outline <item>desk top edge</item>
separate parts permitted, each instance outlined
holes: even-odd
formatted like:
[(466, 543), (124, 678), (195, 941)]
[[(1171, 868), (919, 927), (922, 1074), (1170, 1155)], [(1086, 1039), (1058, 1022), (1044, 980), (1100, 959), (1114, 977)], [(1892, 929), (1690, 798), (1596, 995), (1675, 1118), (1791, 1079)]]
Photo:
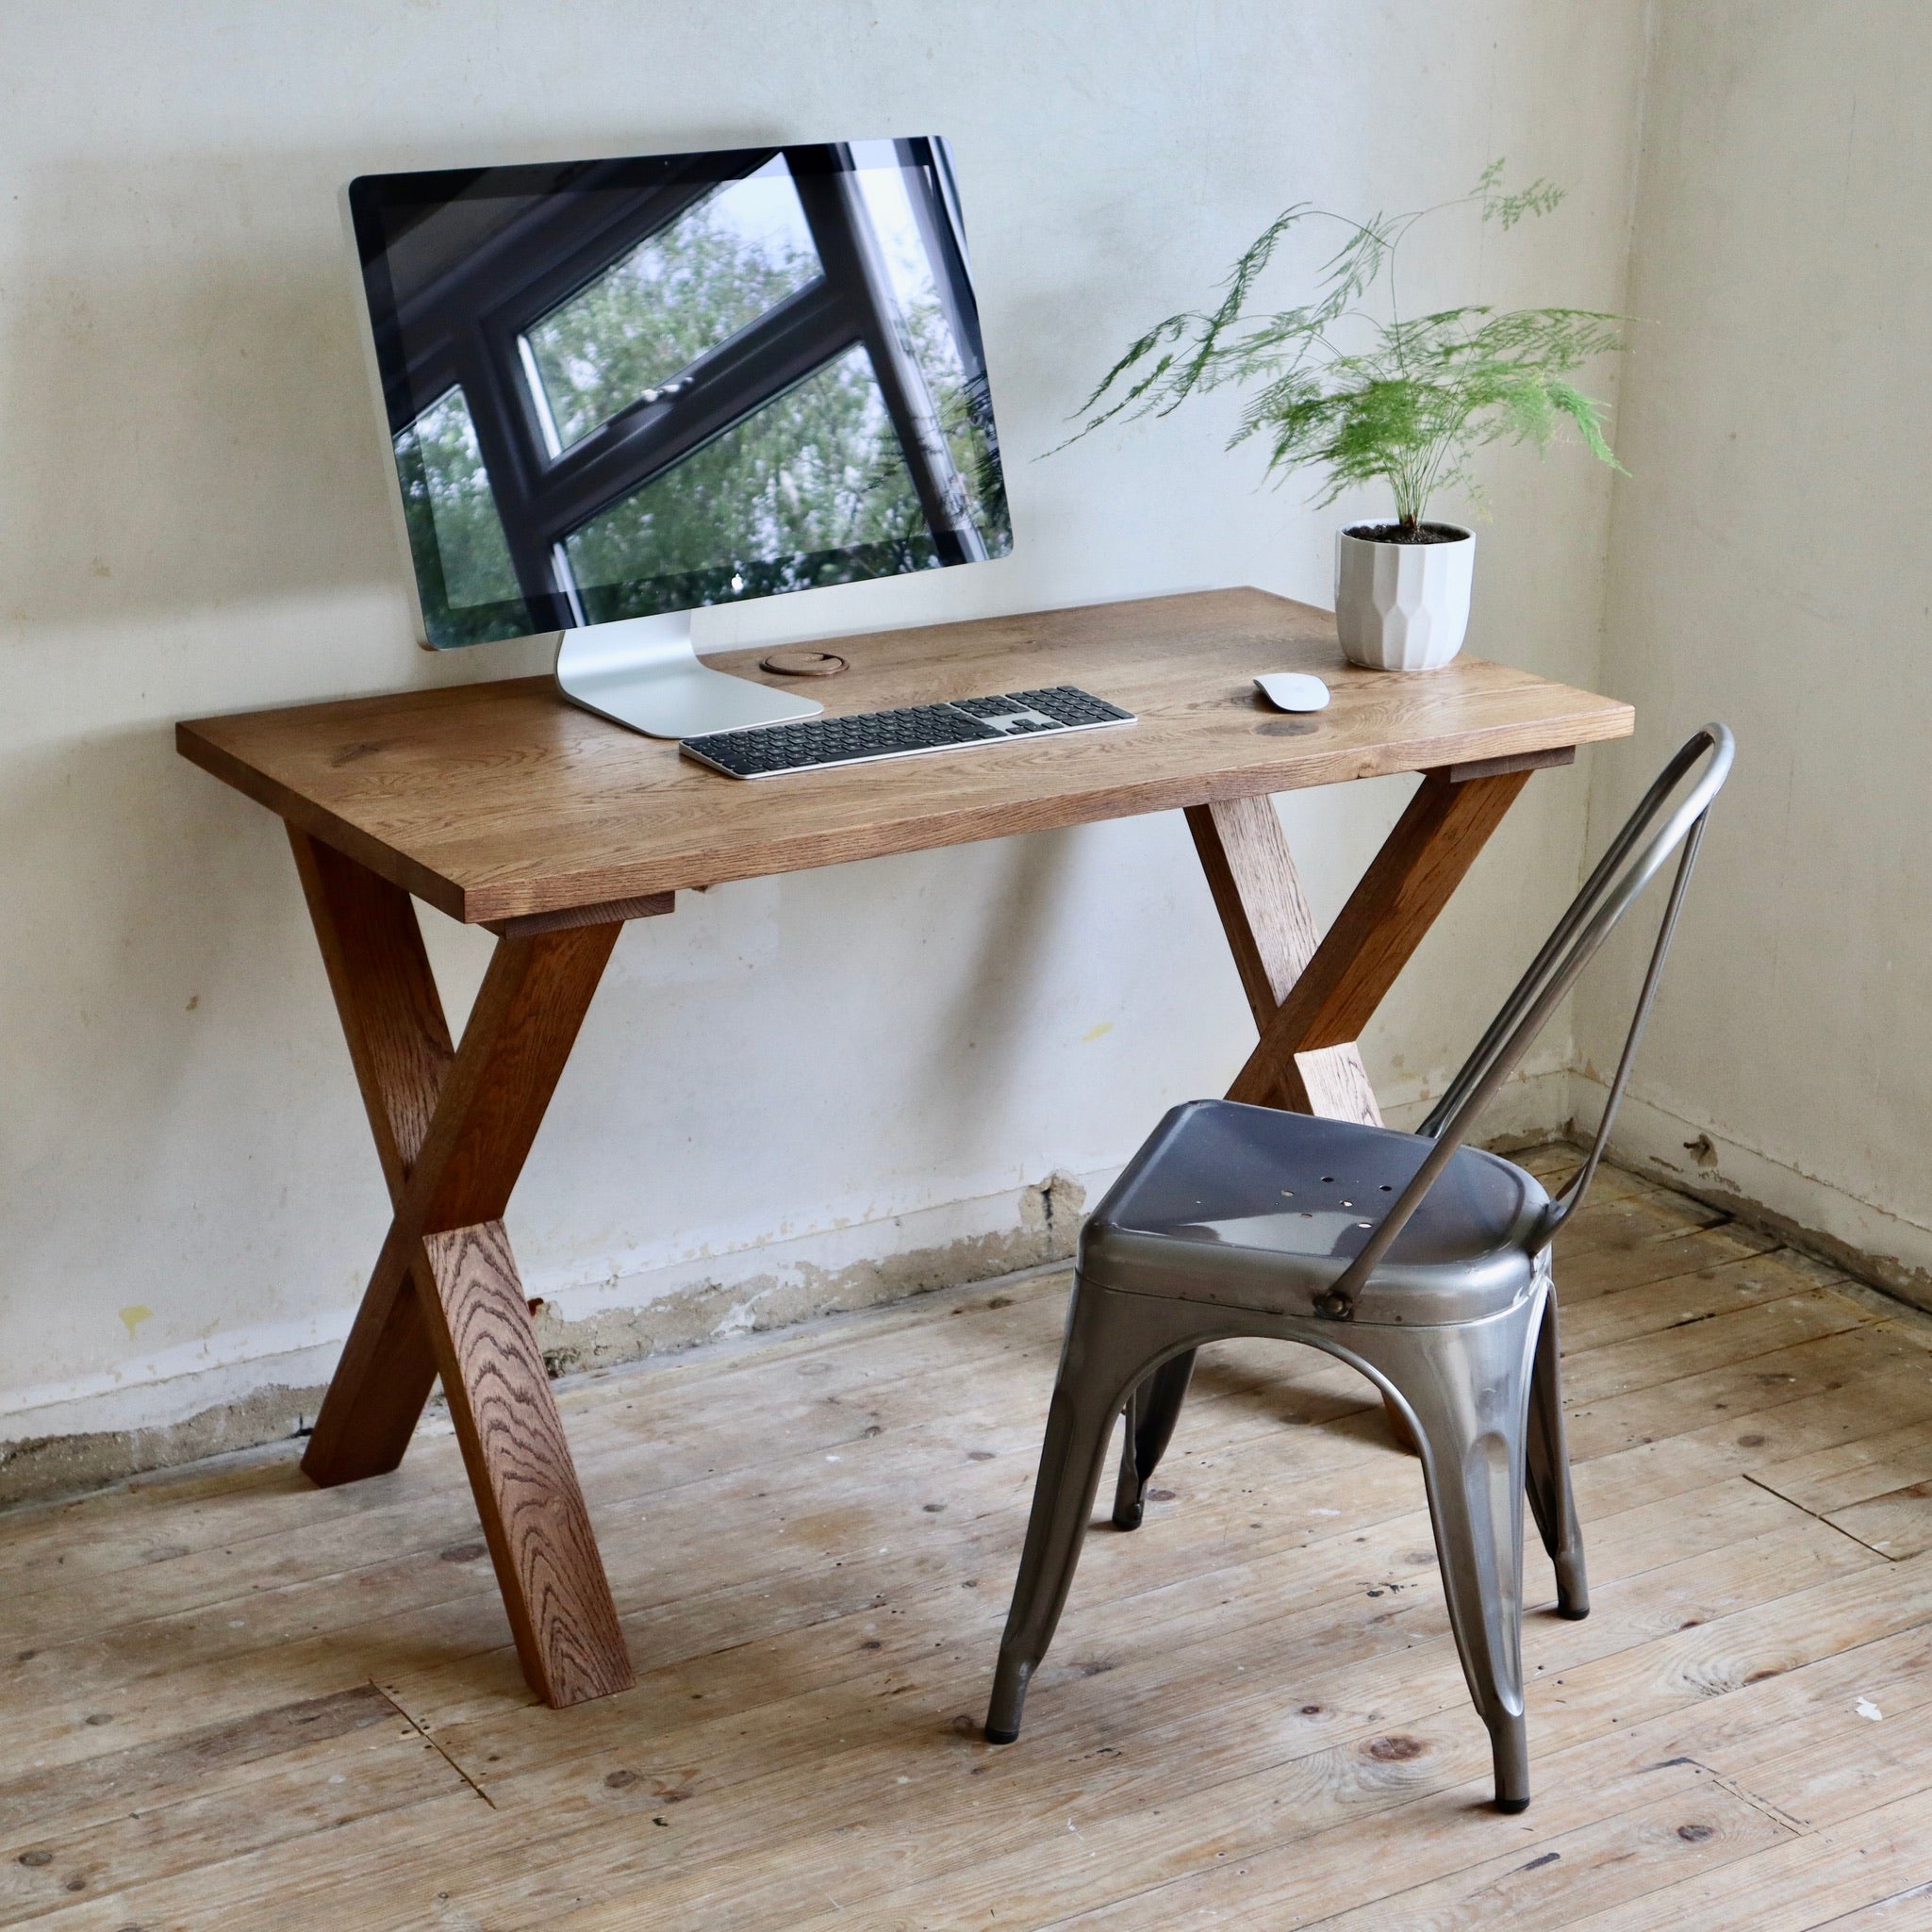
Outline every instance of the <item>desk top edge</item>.
[[(794, 780), (744, 786), (685, 765), (653, 795), (672, 820), (680, 805), (724, 806), (707, 819), (751, 816), (752, 826), (657, 839), (652, 851), (547, 865), (518, 851), (489, 864), (383, 827), (381, 812), (351, 810), (331, 772), (341, 765), (343, 727), (514, 710), (570, 732), (628, 734), (563, 704), (542, 678), (480, 682), (185, 720), (176, 727), (177, 751), (190, 762), (462, 922), (477, 923), (1194, 804), (1628, 736), (1635, 719), (1630, 705), (1472, 657), (1415, 677), (1353, 670), (1341, 662), (1330, 614), (1254, 589), (1236, 589), (1030, 612), (824, 640), (856, 660), (879, 658), (886, 685), (945, 663), (934, 634), (958, 640), (957, 657), (1038, 650), (1036, 633), (1068, 652), (1122, 651), (1123, 678), (1193, 665), (1184, 651), (1253, 653), (1259, 645), (1219, 637), (1220, 629), (1253, 630), (1347, 690), (1355, 712), (1413, 697), (1421, 713), (1465, 697), (1515, 714), (1499, 721), (1391, 720), (1391, 728), (1304, 744), (1298, 732), (1261, 749), (1242, 739), (1232, 759), (1206, 741), (1231, 725), (1225, 714), (1163, 720), (1200, 741), (1201, 755), (1139, 759), (1140, 770), (1107, 769), (1102, 756), (1082, 779), (1066, 760), (1068, 742), (1049, 743), (1045, 765), (1006, 756), (1002, 772), (970, 768), (1001, 751), (948, 763), (951, 787), (931, 782), (931, 761), (850, 768), (849, 773), (914, 772), (912, 783), (886, 784), (883, 803), (863, 822), (811, 822), (812, 801), (835, 802), (825, 791), (791, 795), (804, 809), (790, 826), (761, 822), (784, 814), (743, 795), (775, 796)], [(715, 658), (720, 668), (752, 672), (763, 647)], [(834, 704), (836, 710), (883, 708), (864, 699), (881, 677), (845, 687), (862, 702)], [(339, 748), (320, 765), (303, 755), (323, 738)], [(731, 789), (685, 793), (687, 780)], [(1202, 674), (1226, 678), (1227, 665), (1204, 664)]]

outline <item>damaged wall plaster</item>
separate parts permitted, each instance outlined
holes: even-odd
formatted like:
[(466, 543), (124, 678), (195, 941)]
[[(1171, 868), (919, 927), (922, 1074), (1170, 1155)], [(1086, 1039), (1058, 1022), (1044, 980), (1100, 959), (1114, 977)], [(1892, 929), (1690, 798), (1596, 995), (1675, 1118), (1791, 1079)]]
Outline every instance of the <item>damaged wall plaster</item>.
[(944, 1288), (960, 1286), (1072, 1258), (1087, 1194), (1073, 1177), (1058, 1174), (1021, 1192), (1017, 1227), (962, 1238), (945, 1247), (892, 1253), (833, 1270), (809, 1263), (728, 1284), (704, 1284), (636, 1307), (570, 1318), (541, 1298), (533, 1303), (537, 1338), (552, 1377), (625, 1362), (724, 1336), (782, 1327), (820, 1314), (866, 1308)]
[[(1072, 1175), (1055, 1174), (1018, 1192), (1016, 1221), (1006, 1227), (963, 1236), (944, 1246), (883, 1254), (834, 1267), (803, 1262), (727, 1282), (697, 1282), (631, 1306), (571, 1317), (542, 1298), (532, 1299), (537, 1330), (548, 1373), (553, 1378), (632, 1362), (664, 1352), (1000, 1278), (1072, 1258), (1088, 1190)], [(272, 1381), (172, 1421), (133, 1428), (31, 1433), (0, 1440), (0, 1505), (69, 1494), (144, 1473), (303, 1434), (312, 1423), (327, 1384), (296, 1386)]]

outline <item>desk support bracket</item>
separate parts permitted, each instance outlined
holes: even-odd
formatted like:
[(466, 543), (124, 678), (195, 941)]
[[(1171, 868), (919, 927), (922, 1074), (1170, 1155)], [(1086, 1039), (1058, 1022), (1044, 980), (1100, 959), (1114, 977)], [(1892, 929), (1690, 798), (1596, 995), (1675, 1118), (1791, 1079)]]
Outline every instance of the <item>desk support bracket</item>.
[(436, 1378), (440, 1375), (522, 1666), (533, 1690), (558, 1708), (628, 1688), (634, 1680), (612, 1596), (501, 1218), (622, 924), (618, 920), (500, 938), (459, 1046), (453, 1046), (409, 894), (290, 826), (291, 844), (391, 1197), (394, 1218), (302, 1463), (310, 1479), (328, 1487), (392, 1470), (399, 1464)]

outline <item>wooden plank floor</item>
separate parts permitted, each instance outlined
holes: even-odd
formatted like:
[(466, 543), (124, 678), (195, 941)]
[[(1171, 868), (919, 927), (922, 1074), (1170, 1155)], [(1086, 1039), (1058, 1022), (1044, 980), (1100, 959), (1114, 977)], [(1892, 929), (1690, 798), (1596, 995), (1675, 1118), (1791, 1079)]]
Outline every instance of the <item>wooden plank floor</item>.
[(1610, 1171), (1559, 1255), (1572, 1428), (1596, 1610), (1585, 1624), (1558, 1621), (1541, 1551), (1530, 1560), (1526, 1646), (1536, 1803), (1519, 1819), (1488, 1810), (1488, 1743), (1467, 1701), (1441, 1600), (1417, 1464), (1391, 1446), (1366, 1384), (1308, 1350), (1231, 1346), (1211, 1350), (1142, 1532), (1096, 1531), (1017, 1747), (987, 1748), (977, 1732), (1020, 1540), (1065, 1298), (1065, 1273), (916, 1302), (580, 1381), (560, 1393), (640, 1679), (631, 1693), (556, 1713), (523, 1689), (452, 1437), (426, 1430), (398, 1476), (320, 1494), (298, 1476), (292, 1445), (0, 1518), (0, 1922), (112, 1932), (218, 1928), (876, 1928), (1475, 1927), (1890, 1932), (1932, 1926), (1932, 1324), (1684, 1199)]

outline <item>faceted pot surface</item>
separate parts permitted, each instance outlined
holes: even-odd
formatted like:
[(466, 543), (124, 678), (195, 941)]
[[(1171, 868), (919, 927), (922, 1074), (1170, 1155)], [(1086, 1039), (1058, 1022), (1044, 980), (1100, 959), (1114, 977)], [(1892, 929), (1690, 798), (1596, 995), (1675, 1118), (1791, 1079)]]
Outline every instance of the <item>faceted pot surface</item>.
[(1342, 647), (1350, 661), (1367, 668), (1393, 670), (1427, 670), (1448, 663), (1460, 651), (1466, 632), (1473, 577), (1475, 536), (1458, 526), (1429, 525), (1457, 532), (1453, 539), (1421, 543), (1400, 543), (1362, 537), (1346, 528), (1337, 534), (1335, 611)]

